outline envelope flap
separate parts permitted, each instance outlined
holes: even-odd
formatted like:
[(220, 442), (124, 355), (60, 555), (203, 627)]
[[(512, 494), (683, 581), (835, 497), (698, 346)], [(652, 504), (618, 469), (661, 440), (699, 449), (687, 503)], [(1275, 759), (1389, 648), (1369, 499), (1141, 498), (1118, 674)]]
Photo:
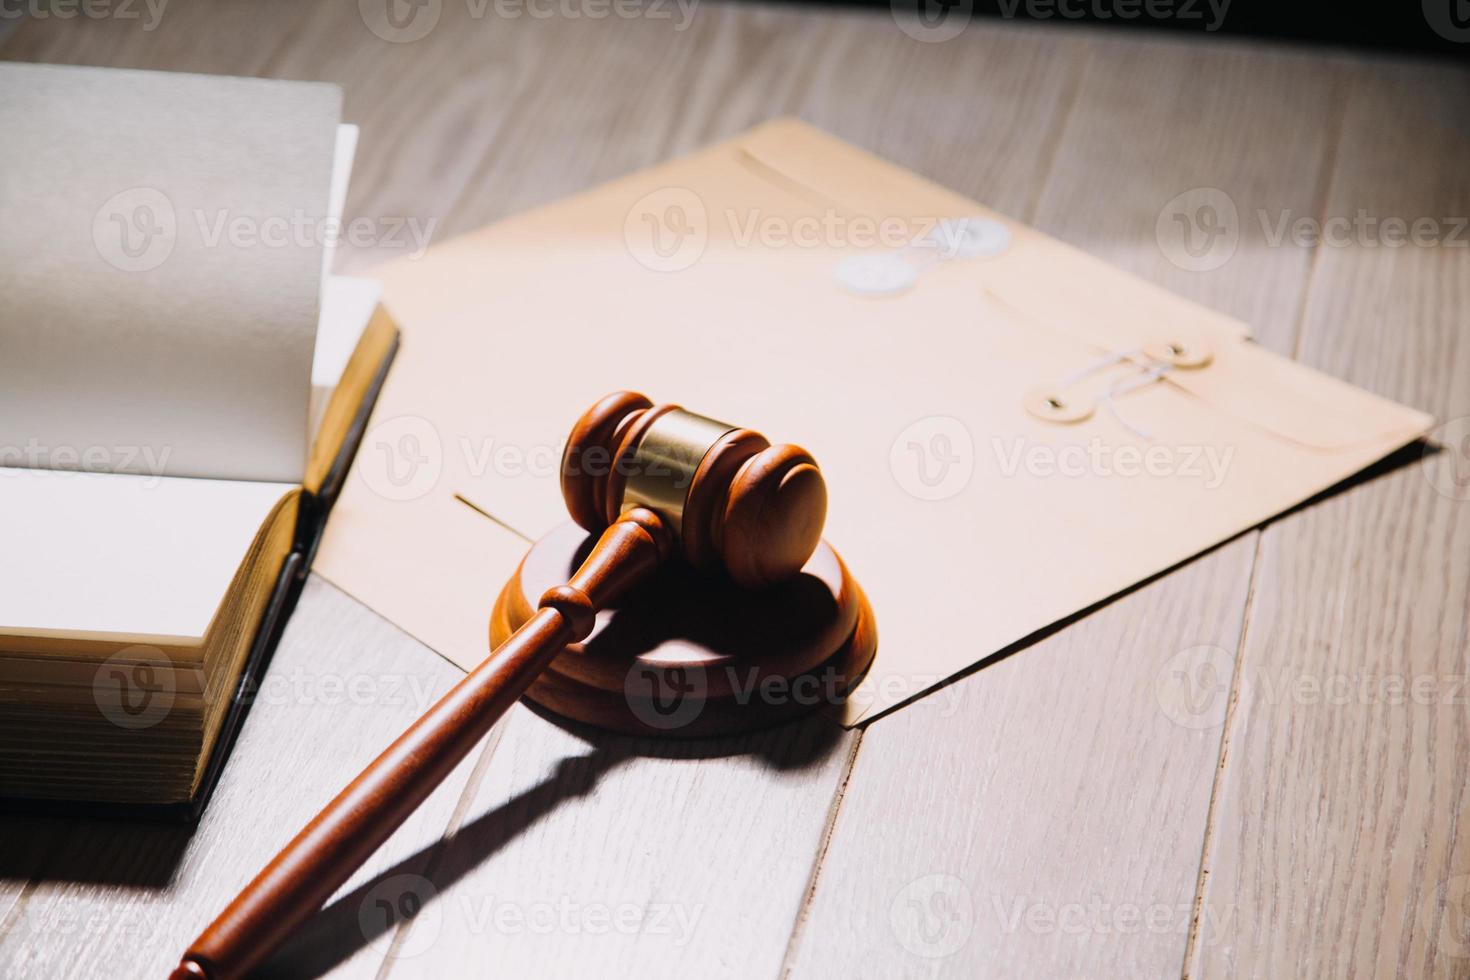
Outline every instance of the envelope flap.
[(1431, 429), (1434, 418), (1274, 354), (1245, 339), (1221, 348), (1204, 369), (1171, 372), (1168, 380), (1227, 413), (1285, 439), (1316, 450), (1338, 452), (1387, 441), (1406, 441)]
[(1043, 328), (1092, 347), (1101, 356), (1124, 353), (1142, 366), (1155, 365), (1156, 352), (1172, 348), (1189, 351), (1199, 363), (1165, 372), (1167, 381), (1220, 410), (1275, 436), (1317, 451), (1342, 451), (1384, 439), (1421, 433), (1432, 425), (1431, 418), (1266, 351), (1251, 341), (1246, 325), (1167, 292), (1147, 282), (1109, 270), (1089, 257), (1053, 252), (1049, 260), (1026, 254), (1026, 243), (1020, 242), (1011, 253), (984, 270), (984, 297)]
[(976, 214), (997, 218), (993, 211), (898, 166), (841, 141), (798, 120), (788, 118), (771, 121), (728, 143), (747, 165), (817, 205), (872, 215), (893, 214), (896, 202), (902, 202), (902, 212), (894, 215), (906, 218), (962, 216)]
[(1245, 323), (1185, 299), (1147, 281), (1122, 272), (1093, 257), (1022, 226), (1014, 226), (1012, 249), (976, 270), (988, 295), (1021, 315), (1043, 322), (1047, 327), (1108, 352), (1132, 350), (1163, 341), (1214, 347), (1248, 338), (1251, 330)]
[[(482, 597), (512, 571), (521, 549), (459, 528), (472, 516), (534, 537), (566, 519), (555, 478), (568, 415), (620, 386), (800, 441), (816, 454), (833, 490), (826, 528), (877, 609), (882, 645), (863, 691), (848, 702), (847, 723), (878, 716), (971, 665), (1320, 492), (1409, 441), (1429, 420), (1255, 347), (1244, 326), (1007, 220), (1007, 247), (981, 254), (936, 257), (920, 247), (821, 234), (809, 243), (760, 231), (814, 216), (895, 218), (913, 232), (925, 217), (1002, 219), (971, 201), (796, 122), (785, 120), (471, 234), (384, 272), (386, 302), (404, 328), (404, 344), (376, 409), (374, 445), (389, 446), (406, 430), (434, 463), (426, 496), (403, 502), (389, 472), (369, 479), (364, 464), (397, 470), (399, 454), (361, 454), (333, 520), (337, 557), (328, 577), (468, 669), (483, 657), (483, 621), (445, 613), (466, 606), (458, 590), (425, 589), (423, 580), (472, 583)], [(1026, 406), (1027, 389), (1107, 362), (1081, 382), (1109, 395), (1148, 346), (1168, 342), (1212, 351), (1207, 362), (1179, 364), (1069, 428)], [(880, 297), (845, 288), (834, 272), (856, 250), (888, 249), (920, 269), (911, 286)], [(1158, 473), (1146, 466), (1151, 439), (1173, 463)], [(914, 589), (913, 555), (935, 573)], [(685, 262), (662, 267), (662, 244)], [(571, 343), (583, 356), (558, 357)], [(555, 361), (554, 372), (524, 368)], [(1142, 461), (1126, 473), (1127, 453)]]

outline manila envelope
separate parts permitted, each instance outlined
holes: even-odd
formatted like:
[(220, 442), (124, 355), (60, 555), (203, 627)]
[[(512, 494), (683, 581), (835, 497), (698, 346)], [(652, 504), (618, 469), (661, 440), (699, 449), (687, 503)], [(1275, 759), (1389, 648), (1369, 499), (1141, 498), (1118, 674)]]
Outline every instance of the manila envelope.
[(705, 150), (510, 219), (381, 269), (386, 305), (402, 328), (402, 346), (315, 564), (320, 574), (465, 668), (487, 655), (486, 623), (496, 594), (531, 540), (566, 520), (556, 468), (570, 423), (604, 393), (626, 388), (808, 448), (824, 470), (831, 498), (826, 532), (872, 600), (879, 636), (878, 658), (842, 716), (847, 725), (878, 718), (991, 655), (1298, 504), (1427, 432), (1433, 419), (1258, 348), (1245, 324), (1189, 302), (803, 124), (782, 119)]

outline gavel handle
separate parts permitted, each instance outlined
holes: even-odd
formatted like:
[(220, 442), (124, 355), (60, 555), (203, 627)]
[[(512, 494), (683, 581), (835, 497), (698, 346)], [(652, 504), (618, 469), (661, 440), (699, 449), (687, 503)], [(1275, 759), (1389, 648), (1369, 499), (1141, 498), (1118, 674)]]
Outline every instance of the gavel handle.
[(455, 768), (560, 651), (591, 633), (597, 613), (652, 574), (671, 550), (671, 534), (655, 513), (638, 507), (609, 527), (567, 585), (546, 592), (535, 615), (433, 706), (322, 810), (256, 877), (190, 947), (169, 980), (234, 980), (260, 964), (329, 899)]

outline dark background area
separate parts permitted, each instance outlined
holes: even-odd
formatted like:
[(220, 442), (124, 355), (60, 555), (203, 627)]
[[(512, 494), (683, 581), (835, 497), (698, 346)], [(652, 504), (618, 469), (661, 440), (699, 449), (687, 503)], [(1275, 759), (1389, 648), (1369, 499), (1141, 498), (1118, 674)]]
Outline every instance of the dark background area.
[(1462, 60), (1470, 53), (1470, 0), (1370, 0), (1366, 3), (1329, 3), (1324, 0), (1273, 2), (1266, 0), (1206, 0), (824, 0), (838, 5), (887, 6), (937, 24), (944, 17), (1000, 18), (1020, 22), (1063, 25), (1082, 24), (1161, 31), (1205, 37), (1259, 37), (1309, 44), (1432, 53)]

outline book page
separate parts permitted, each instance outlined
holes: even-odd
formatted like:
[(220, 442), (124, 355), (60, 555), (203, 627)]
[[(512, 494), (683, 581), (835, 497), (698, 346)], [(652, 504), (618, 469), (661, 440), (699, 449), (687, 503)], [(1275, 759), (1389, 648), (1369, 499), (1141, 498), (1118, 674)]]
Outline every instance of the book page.
[(158, 638), (194, 641), (202, 639), (254, 537), (276, 504), (296, 487), (285, 484), (0, 468), (0, 529), (6, 540), (7, 561), (0, 562), (0, 633), (12, 638), (30, 636), (117, 640), (131, 636), (136, 643)]
[(308, 451), (308, 403), (326, 242), (332, 238), (329, 202), (342, 96), (334, 85), (39, 65), (0, 64), (0, 296), (0, 466), (285, 482), (301, 480)]
[(312, 370), (310, 428), (313, 442), (318, 433), (328, 404), (357, 346), (381, 296), (382, 288), (378, 280), (354, 277), (328, 276), (325, 286)]

